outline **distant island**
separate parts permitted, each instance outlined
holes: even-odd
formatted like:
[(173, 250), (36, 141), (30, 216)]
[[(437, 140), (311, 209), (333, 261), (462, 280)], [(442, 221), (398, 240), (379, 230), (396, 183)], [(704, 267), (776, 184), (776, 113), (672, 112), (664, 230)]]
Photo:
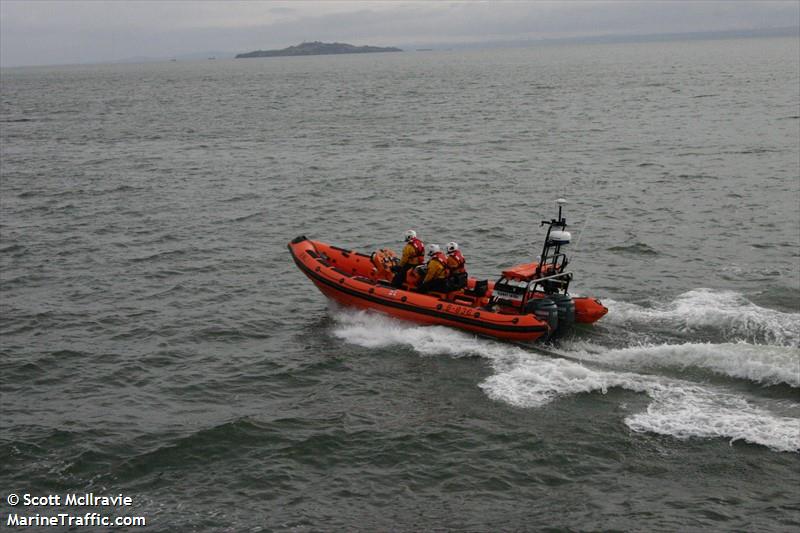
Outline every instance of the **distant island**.
[(390, 47), (362, 46), (356, 46), (344, 43), (325, 43), (317, 41), (313, 42), (305, 42), (298, 45), (279, 50), (259, 50), (247, 53), (237, 54), (235, 58), (247, 58), (270, 57), (322, 55), (363, 53), (390, 52), (402, 52), (400, 48)]

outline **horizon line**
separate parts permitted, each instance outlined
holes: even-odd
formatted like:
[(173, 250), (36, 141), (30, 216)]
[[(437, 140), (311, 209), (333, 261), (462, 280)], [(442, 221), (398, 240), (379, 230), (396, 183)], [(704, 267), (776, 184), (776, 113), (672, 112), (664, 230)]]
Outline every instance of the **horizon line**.
[[(637, 42), (647, 42), (660, 39), (666, 41), (677, 41), (682, 39), (695, 40), (723, 40), (727, 38), (743, 38), (800, 37), (800, 25), (780, 27), (744, 29), (718, 30), (633, 34), (621, 34), (617, 33), (562, 37), (493, 39), (484, 41), (449, 41), (432, 44), (423, 42), (399, 44), (391, 46), (408, 47), (403, 52), (424, 47), (433, 51), (443, 51), (454, 48), (469, 49), (530, 46), (540, 44), (621, 44)], [(183, 61), (203, 61), (202, 57), (209, 54), (229, 56), (220, 59), (233, 59), (235, 55), (244, 52), (232, 51), (200, 51), (159, 57), (135, 56), (111, 60), (71, 63), (0, 65), (1, 69), (57, 67), (154, 63), (174, 61), (183, 58)], [(307, 41), (302, 42), (327, 42), (325, 41)], [(337, 40), (334, 42), (345, 43)]]

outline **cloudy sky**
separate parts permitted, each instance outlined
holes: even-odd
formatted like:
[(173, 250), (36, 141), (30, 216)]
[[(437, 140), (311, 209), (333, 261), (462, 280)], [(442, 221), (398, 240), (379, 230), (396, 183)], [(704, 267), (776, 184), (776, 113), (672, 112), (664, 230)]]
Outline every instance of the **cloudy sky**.
[(635, 0), (490, 1), (247, 1), (66, 1), (0, 0), (0, 66), (104, 62), (134, 57), (166, 58), (210, 51), (240, 52), (258, 49), (280, 48), (308, 40), (338, 41), (356, 44), (415, 46), (527, 39), (667, 33), (795, 27), (800, 25), (800, 3), (796, 0), (778, 1), (750, 0), (683, 1)]

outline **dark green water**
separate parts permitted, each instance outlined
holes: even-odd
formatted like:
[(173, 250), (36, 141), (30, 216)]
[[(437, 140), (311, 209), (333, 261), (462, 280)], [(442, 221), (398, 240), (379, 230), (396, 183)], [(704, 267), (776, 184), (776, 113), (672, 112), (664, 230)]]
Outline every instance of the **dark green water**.
[[(800, 65), (797, 39), (755, 39), (706, 42), (544, 47), (525, 49), (2, 70), (0, 218), (0, 483), (2, 524), (11, 511), (5, 494), (125, 493), (153, 531), (702, 530), (786, 531), (800, 528), (800, 396)], [(574, 292), (599, 296), (611, 311), (597, 326), (576, 331), (554, 347), (581, 363), (443, 328), (423, 327), (330, 306), (289, 258), (285, 243), (300, 234), (367, 252), (381, 246), (399, 247), (402, 231), (414, 226), (426, 242), (460, 242), (473, 275), (493, 278), (503, 267), (529, 260), (541, 245), (540, 219), (552, 217), (554, 198), (569, 198), (566, 214), (576, 240)], [(16, 512), (55, 513), (56, 509), (15, 508)]]

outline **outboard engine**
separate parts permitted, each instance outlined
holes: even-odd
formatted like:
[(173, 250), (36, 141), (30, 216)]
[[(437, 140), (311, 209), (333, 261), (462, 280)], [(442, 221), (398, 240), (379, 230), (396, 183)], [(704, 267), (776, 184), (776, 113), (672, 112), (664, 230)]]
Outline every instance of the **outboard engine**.
[(557, 330), (559, 326), (559, 314), (557, 305), (549, 298), (535, 298), (528, 301), (525, 307), (525, 313), (533, 313), (539, 320), (548, 324), (550, 328), (550, 335), (554, 334)]
[(574, 325), (575, 321), (575, 304), (571, 296), (568, 294), (557, 293), (559, 294), (554, 294), (548, 295), (548, 299), (552, 300), (557, 308), (558, 316), (558, 321), (559, 327), (562, 331)]

